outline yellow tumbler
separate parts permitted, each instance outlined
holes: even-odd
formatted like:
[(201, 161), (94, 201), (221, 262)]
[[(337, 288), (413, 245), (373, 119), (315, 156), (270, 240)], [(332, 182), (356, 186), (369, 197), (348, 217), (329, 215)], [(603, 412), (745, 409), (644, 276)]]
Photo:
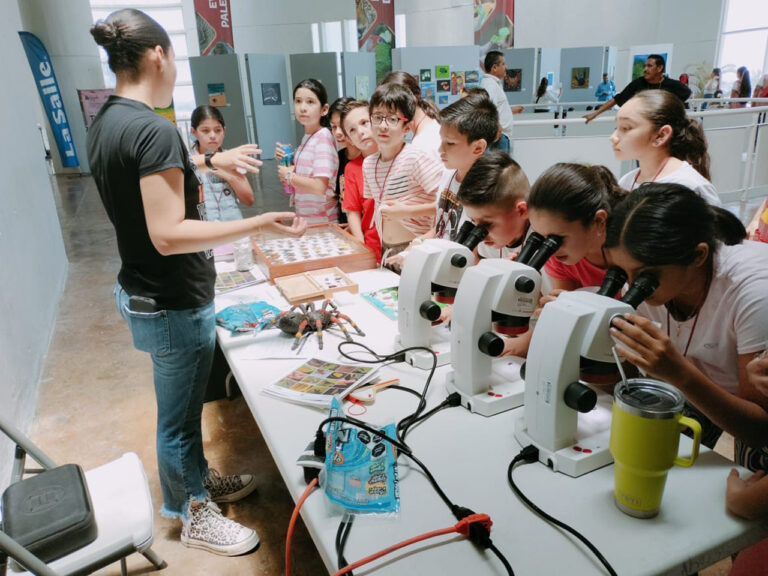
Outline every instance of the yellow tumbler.
[[(682, 394), (674, 387), (661, 381), (637, 377), (615, 387), (610, 440), (610, 451), (614, 459), (615, 501), (619, 509), (629, 515), (640, 518), (650, 518), (657, 515), (660, 508), (668, 470), (674, 465), (690, 467), (697, 457), (701, 438), (701, 426), (697, 421), (682, 415), (685, 400)], [(680, 432), (687, 427), (693, 431), (693, 448), (690, 458), (682, 458), (678, 454)]]

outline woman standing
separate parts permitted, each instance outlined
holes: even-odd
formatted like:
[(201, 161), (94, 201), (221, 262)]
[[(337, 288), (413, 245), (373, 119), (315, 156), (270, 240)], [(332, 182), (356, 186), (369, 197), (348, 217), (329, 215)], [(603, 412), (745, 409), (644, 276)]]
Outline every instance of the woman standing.
[[(749, 70), (743, 66), (737, 69), (737, 81), (733, 84), (730, 96), (730, 98), (750, 98), (752, 95), (752, 90)], [(744, 108), (748, 104), (745, 102), (733, 102), (729, 104), (729, 108)]]
[(293, 213), (271, 213), (233, 222), (201, 222), (204, 211), (199, 169), (235, 174), (237, 167), (254, 172), (261, 163), (249, 155), (261, 153), (254, 144), (227, 151), (210, 150), (191, 159), (176, 128), (152, 110), (171, 103), (176, 74), (173, 49), (167, 32), (156, 22), (138, 9), (120, 10), (94, 25), (90, 32), (109, 57), (109, 65), (118, 78), (115, 91), (99, 113), (88, 133), (88, 153), (93, 175), (108, 216), (115, 228), (121, 265), (115, 290), (116, 305), (131, 329), (135, 347), (152, 355), (157, 406), (157, 457), (163, 501), (161, 514), (182, 520), (181, 542), (186, 546), (200, 548), (222, 555), (243, 554), (258, 545), (258, 534), (224, 517), (214, 502), (233, 502), (251, 493), (256, 485), (251, 475), (221, 476), (209, 469), (203, 451), (201, 424), (203, 400), (214, 350), (215, 332), (213, 296), (215, 272), (209, 248), (247, 236), (266, 226), (298, 236), (306, 226), (299, 218), (288, 227), (278, 222), (295, 217)]

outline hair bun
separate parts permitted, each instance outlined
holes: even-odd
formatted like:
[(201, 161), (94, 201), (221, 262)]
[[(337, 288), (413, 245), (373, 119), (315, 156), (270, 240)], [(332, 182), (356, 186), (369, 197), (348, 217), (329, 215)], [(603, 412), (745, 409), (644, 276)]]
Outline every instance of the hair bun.
[(97, 43), (105, 48), (113, 45), (121, 38), (121, 32), (113, 23), (103, 20), (96, 23), (91, 29), (91, 33)]

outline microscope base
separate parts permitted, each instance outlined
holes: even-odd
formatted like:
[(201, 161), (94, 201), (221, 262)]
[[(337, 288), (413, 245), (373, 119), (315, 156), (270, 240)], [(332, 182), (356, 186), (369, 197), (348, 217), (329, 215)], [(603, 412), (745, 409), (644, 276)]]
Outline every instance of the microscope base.
[(470, 411), (488, 417), (522, 406), (524, 401), (524, 381), (520, 380), (512, 381), (507, 380), (496, 374), (491, 374), (491, 385), (487, 391), (474, 394), (459, 388), (454, 381), (455, 372), (451, 371), (446, 377), (446, 388), (449, 393), (456, 392), (461, 395), (461, 404)]
[(515, 423), (515, 438), (521, 446), (535, 445), (539, 450), (539, 461), (556, 471), (572, 477), (578, 477), (610, 464), (614, 461), (609, 449), (610, 430), (602, 431), (592, 435), (578, 439), (576, 443), (556, 451), (552, 451), (542, 447), (529, 435), (525, 423), (525, 419), (523, 415)]

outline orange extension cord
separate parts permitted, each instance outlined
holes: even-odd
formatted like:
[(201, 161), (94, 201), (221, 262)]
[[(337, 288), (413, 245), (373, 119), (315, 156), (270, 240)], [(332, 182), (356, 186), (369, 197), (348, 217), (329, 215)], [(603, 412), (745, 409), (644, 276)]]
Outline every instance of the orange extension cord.
[(315, 487), (319, 482), (318, 478), (314, 478), (309, 484), (302, 495), (298, 500), (290, 520), (286, 538), (286, 556), (285, 560), (286, 572), (286, 576), (291, 576), (291, 544), (296, 522), (298, 518), (300, 510), (303, 504)]
[[(340, 576), (392, 552), (410, 545), (438, 536), (455, 533), (469, 536), (471, 524), (482, 523), (489, 532), (493, 521), (485, 514), (473, 514), (464, 518), (453, 526), (426, 533), (407, 539), (355, 562), (336, 572), (333, 576)], [(318, 479), (316, 477), (307, 487), (302, 495), (298, 500), (290, 521), (286, 537), (286, 576), (291, 576), (291, 543), (296, 521), (303, 504), (318, 483)]]

